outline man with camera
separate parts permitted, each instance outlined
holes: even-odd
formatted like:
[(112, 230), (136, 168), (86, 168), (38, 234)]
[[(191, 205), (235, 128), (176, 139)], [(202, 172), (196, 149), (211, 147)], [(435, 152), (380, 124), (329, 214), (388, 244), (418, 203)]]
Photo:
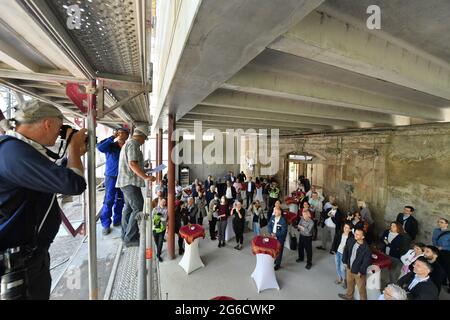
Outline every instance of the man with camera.
[[(123, 194), (121, 190), (115, 186), (117, 181), (118, 170), (120, 151), (128, 138), (130, 132), (125, 128), (120, 128), (115, 130), (113, 135), (103, 140), (97, 145), (97, 149), (106, 155), (105, 178), (105, 194), (103, 206), (100, 218), (103, 229), (103, 234), (106, 235), (111, 232), (111, 218), (113, 215), (113, 226), (121, 226), (122, 210), (124, 205)], [(112, 214), (114, 205), (114, 215)]]
[(15, 115), (15, 130), (9, 130), (6, 135), (0, 137), (0, 262), (1, 288), (1, 299), (49, 299), (51, 283), (49, 248), (57, 233), (61, 222), (60, 211), (56, 197), (57, 193), (68, 195), (79, 195), (87, 188), (83, 173), (84, 169), (80, 158), (86, 151), (86, 129), (82, 129), (75, 133), (70, 128), (62, 138), (71, 137), (68, 147), (67, 167), (58, 166), (47, 156), (51, 154), (46, 147), (53, 146), (61, 132), (63, 117), (60, 111), (52, 105), (35, 100), (24, 102)]

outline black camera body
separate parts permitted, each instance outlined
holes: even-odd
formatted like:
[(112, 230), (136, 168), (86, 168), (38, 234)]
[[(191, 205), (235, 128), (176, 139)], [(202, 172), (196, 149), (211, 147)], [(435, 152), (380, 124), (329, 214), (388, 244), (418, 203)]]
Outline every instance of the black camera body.
[[(67, 144), (69, 144), (73, 135), (80, 131), (68, 125), (62, 125), (60, 129), (60, 133), (59, 135), (62, 140), (65, 140), (66, 138), (67, 137)], [(68, 138), (67, 135), (68, 128), (73, 130), (69, 137)], [(88, 144), (88, 137), (86, 137), (85, 142), (87, 146)], [(96, 140), (97, 142), (97, 139)]]
[(27, 256), (22, 247), (17, 247), (13, 248), (9, 248), (0, 254), (0, 300), (23, 300), (27, 298), (27, 288), (28, 280), (26, 264)]

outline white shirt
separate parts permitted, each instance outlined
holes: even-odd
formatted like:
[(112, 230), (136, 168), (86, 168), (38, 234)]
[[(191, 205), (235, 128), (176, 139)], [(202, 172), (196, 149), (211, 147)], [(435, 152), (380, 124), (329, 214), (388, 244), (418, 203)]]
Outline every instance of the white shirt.
[(281, 217), (280, 215), (279, 217), (275, 217), (275, 221), (272, 231), (273, 234), (276, 234), (277, 228), (278, 223)]
[(229, 199), (233, 198), (232, 193), (232, 191), (231, 187), (227, 187), (226, 192), (226, 198)]
[(252, 183), (250, 182), (248, 182), (248, 186), (247, 191), (250, 192), (252, 191)]
[(348, 239), (348, 235), (342, 234), (341, 242), (340, 243), (337, 250), (339, 253), (343, 253), (346, 243), (347, 239)]

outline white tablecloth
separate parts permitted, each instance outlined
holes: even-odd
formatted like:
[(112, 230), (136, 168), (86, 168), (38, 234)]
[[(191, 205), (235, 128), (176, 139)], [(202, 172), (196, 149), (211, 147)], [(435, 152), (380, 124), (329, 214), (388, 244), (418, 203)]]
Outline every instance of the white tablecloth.
[(228, 241), (234, 238), (235, 237), (235, 233), (233, 229), (232, 220), (233, 222), (233, 217), (231, 216), (229, 216), (227, 220), (227, 224), (225, 232), (225, 241)]
[(276, 279), (274, 267), (274, 260), (271, 255), (265, 254), (256, 254), (256, 266), (251, 276), (254, 280), (258, 291), (258, 293), (264, 290), (269, 289), (280, 289), (278, 283)]
[(185, 251), (183, 256), (179, 264), (186, 272), (188, 274), (202, 267), (204, 267), (204, 265), (200, 257), (199, 250), (198, 246), (200, 238), (196, 238), (190, 245), (184, 240), (185, 247)]
[[(377, 300), (378, 298), (381, 293), (381, 270), (378, 266), (374, 265), (372, 265), (368, 267), (366, 275), (366, 284), (367, 300)], [(356, 284), (355, 286), (354, 299), (356, 300), (360, 300), (359, 290), (358, 290)]]

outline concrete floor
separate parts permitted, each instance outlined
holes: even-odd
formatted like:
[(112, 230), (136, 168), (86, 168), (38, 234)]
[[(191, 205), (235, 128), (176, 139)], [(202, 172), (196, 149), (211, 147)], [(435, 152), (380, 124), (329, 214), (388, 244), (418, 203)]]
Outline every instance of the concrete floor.
[[(250, 276), (255, 267), (256, 258), (251, 252), (250, 242), (253, 237), (253, 233), (249, 231), (244, 234), (244, 248), (240, 251), (233, 249), (236, 244), (233, 238), (225, 248), (217, 248), (218, 241), (211, 241), (208, 236), (200, 242), (200, 255), (206, 267), (196, 270), (188, 276), (178, 264), (182, 257), (178, 256), (173, 260), (168, 260), (163, 252), (164, 261), (160, 265), (161, 293), (163, 299), (181, 299), (185, 300), (210, 299), (216, 296), (229, 296), (241, 300), (258, 300), (262, 299), (273, 300), (340, 300), (337, 294), (346, 292), (341, 286), (334, 284), (336, 277), (334, 257), (327, 251), (316, 250), (315, 247), (319, 245), (319, 240), (313, 243), (313, 267), (309, 270), (305, 269), (306, 262), (296, 263), (297, 252), (285, 248), (282, 263), (282, 268), (275, 273), (281, 290), (272, 289), (266, 290), (258, 294), (253, 280)], [(446, 293), (441, 293), (441, 300), (449, 300), (450, 296)], [(382, 281), (387, 278), (387, 273), (382, 272)]]

